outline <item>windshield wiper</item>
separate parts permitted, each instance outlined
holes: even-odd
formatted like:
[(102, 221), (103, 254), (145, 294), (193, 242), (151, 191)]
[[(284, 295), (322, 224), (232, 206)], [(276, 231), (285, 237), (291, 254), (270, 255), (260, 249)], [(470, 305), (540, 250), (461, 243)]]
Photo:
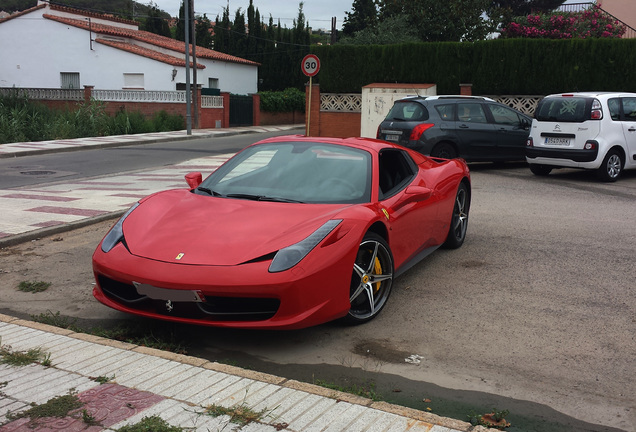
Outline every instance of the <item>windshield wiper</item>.
[(245, 199), (258, 201), (279, 202), (302, 203), (302, 201), (278, 197), (272, 197), (260, 195), (244, 194), (227, 194), (226, 197), (231, 198)]
[(199, 191), (204, 192), (212, 196), (220, 197), (224, 195), (205, 187), (200, 186), (196, 189)]

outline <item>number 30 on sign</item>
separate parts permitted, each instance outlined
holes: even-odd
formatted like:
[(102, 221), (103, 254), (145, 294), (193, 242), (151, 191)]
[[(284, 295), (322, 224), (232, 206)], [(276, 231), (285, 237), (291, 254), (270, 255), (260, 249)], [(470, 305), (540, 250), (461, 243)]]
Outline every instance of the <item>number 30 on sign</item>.
[(303, 58), (302, 63), (302, 70), (305, 75), (311, 77), (315, 76), (318, 72), (320, 68), (320, 61), (316, 55), (312, 54), (308, 54)]

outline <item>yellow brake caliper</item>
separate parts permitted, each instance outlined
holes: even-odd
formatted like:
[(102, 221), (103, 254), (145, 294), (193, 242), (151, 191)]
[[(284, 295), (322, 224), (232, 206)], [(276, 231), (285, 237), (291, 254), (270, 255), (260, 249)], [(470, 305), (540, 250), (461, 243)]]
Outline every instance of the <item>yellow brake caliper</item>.
[[(382, 274), (382, 267), (379, 259), (376, 256), (374, 267), (373, 274), (379, 275)], [(378, 282), (374, 284), (374, 288), (375, 292), (378, 292), (380, 288), (381, 282)]]

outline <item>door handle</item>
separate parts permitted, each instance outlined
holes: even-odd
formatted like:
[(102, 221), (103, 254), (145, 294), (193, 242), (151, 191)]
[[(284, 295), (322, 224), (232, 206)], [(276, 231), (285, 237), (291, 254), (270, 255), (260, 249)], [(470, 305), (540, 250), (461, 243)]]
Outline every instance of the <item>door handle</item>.
[(465, 124), (461, 124), (460, 126), (459, 124), (459, 128), (469, 128), (469, 126)]
[(632, 127), (629, 128), (628, 131), (633, 132), (635, 132), (636, 130), (636, 128), (632, 126)]

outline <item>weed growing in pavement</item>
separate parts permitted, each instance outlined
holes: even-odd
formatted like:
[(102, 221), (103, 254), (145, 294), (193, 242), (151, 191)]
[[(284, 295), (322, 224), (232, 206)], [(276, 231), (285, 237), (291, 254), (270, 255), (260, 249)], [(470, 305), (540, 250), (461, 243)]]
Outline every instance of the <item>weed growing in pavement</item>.
[(30, 292), (34, 293), (43, 292), (51, 286), (51, 282), (35, 281), (21, 281), (18, 286), (18, 290), (25, 292)]
[(84, 423), (89, 426), (92, 426), (100, 424), (99, 423), (92, 414), (91, 414), (85, 409), (84, 408), (81, 412), (82, 418), (83, 423)]
[(325, 380), (314, 380), (314, 384), (326, 388), (363, 397), (370, 399), (374, 401), (382, 401), (382, 396), (376, 392), (376, 385), (372, 382), (363, 384), (361, 387), (355, 384), (348, 386), (342, 386), (324, 381)]
[(74, 331), (80, 331), (78, 327), (75, 324), (77, 319), (72, 319), (65, 316), (61, 316), (59, 311), (54, 314), (49, 309), (46, 313), (42, 313), (38, 315), (31, 315), (31, 319), (37, 322), (57, 327)]
[(105, 384), (110, 382), (114, 380), (115, 379), (115, 375), (112, 376), (105, 376), (91, 377), (89, 378), (96, 382), (97, 382), (100, 384)]
[(40, 348), (33, 348), (26, 351), (13, 351), (11, 347), (6, 345), (2, 347), (0, 344), (0, 364), (6, 364), (14, 366), (24, 366), (35, 363), (39, 363), (47, 367), (51, 365), (50, 354), (46, 353)]
[(152, 416), (148, 417), (144, 417), (140, 422), (133, 424), (124, 426), (116, 430), (119, 432), (184, 432), (183, 428), (176, 426), (172, 426), (160, 417), (158, 416)]
[(221, 406), (212, 404), (205, 408), (205, 413), (211, 416), (216, 417), (226, 415), (230, 417), (230, 422), (243, 426), (253, 422), (258, 422), (264, 418), (267, 414), (268, 410), (259, 411), (259, 412), (253, 410), (244, 404), (228, 408)]
[(45, 403), (40, 405), (36, 405), (29, 409), (18, 413), (9, 413), (5, 416), (11, 421), (22, 418), (29, 418), (32, 420), (45, 417), (53, 417), (62, 418), (67, 416), (74, 410), (81, 408), (84, 404), (78, 398), (76, 389), (70, 389), (68, 394), (54, 397)]
[(490, 428), (495, 428), (500, 430), (504, 430), (512, 425), (504, 419), (509, 414), (509, 410), (503, 410), (499, 411), (495, 408), (493, 408), (491, 413), (480, 415), (477, 414), (473, 411), (468, 415), (469, 421), (473, 426), (484, 426)]

